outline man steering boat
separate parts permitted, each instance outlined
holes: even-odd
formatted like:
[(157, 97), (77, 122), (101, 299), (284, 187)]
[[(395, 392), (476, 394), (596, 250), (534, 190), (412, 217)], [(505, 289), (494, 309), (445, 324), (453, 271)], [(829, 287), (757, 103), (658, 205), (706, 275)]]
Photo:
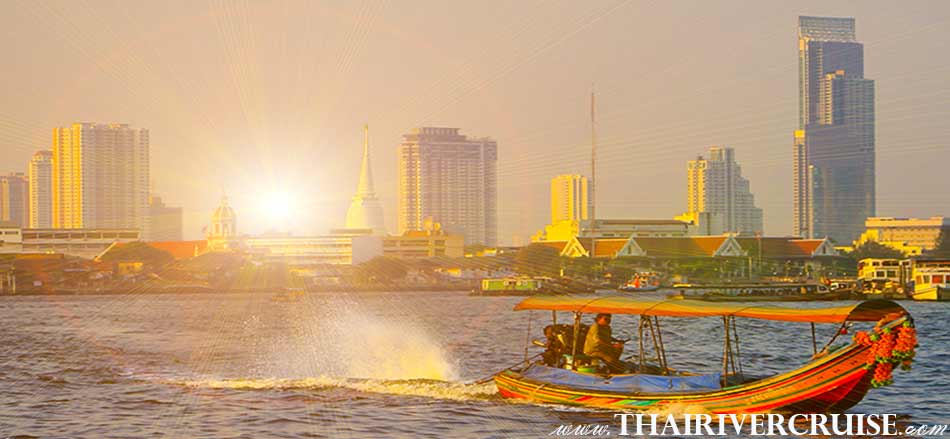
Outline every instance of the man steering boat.
[(626, 372), (627, 368), (626, 364), (619, 359), (623, 351), (623, 340), (613, 338), (610, 323), (612, 318), (611, 314), (601, 313), (596, 315), (595, 322), (590, 328), (587, 333), (584, 345), (583, 353), (588, 356), (600, 359), (608, 368), (610, 373), (622, 373)]

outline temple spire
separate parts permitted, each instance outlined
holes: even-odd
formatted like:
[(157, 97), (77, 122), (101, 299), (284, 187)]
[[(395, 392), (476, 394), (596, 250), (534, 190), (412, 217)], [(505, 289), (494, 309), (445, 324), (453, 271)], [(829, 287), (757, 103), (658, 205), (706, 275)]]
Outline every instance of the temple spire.
[(364, 137), (363, 154), (359, 182), (357, 192), (357, 196), (366, 197), (375, 197), (375, 193), (370, 166), (369, 149), (369, 144), (368, 123), (364, 127)]
[(385, 235), (386, 233), (381, 203), (376, 196), (370, 167), (368, 125), (364, 125), (364, 136), (363, 155), (358, 186), (356, 193), (352, 198), (346, 217), (346, 229), (352, 229), (371, 230), (373, 234)]

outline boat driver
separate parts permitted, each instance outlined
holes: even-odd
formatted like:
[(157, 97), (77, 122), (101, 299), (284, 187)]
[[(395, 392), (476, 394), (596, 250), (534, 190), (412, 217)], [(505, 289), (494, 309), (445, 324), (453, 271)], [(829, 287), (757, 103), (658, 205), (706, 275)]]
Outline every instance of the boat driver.
[(612, 338), (612, 331), (610, 326), (611, 318), (611, 314), (601, 313), (596, 315), (594, 324), (592, 325), (587, 333), (583, 351), (585, 355), (599, 359), (605, 363), (611, 373), (622, 373), (626, 371), (626, 366), (620, 359), (623, 349), (623, 341)]

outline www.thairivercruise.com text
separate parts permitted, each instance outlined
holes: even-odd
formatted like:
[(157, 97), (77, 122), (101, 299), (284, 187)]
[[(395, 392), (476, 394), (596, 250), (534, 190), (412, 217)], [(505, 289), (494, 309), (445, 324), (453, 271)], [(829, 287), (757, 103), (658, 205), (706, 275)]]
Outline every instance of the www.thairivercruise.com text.
[(698, 414), (670, 415), (618, 413), (614, 415), (615, 424), (562, 424), (551, 431), (548, 436), (685, 436), (825, 436), (896, 436), (931, 437), (949, 435), (948, 424), (912, 425), (898, 427), (895, 414), (797, 414), (788, 416), (781, 414), (737, 414), (719, 415)]

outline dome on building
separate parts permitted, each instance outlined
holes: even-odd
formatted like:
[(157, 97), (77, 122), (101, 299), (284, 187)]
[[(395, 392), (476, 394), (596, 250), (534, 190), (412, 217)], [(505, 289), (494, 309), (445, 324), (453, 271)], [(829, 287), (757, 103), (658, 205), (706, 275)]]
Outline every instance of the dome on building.
[(236, 218), (235, 214), (233, 209), (229, 206), (228, 201), (226, 196), (223, 196), (220, 204), (215, 210), (212, 216), (212, 223), (217, 223), (222, 221), (231, 220), (235, 220)]
[(369, 159), (368, 126), (364, 126), (364, 145), (359, 182), (356, 194), (353, 197), (349, 208), (347, 212), (345, 225), (346, 229), (371, 229), (374, 234), (386, 234), (382, 206), (375, 193)]
[(235, 238), (237, 234), (236, 227), (236, 215), (234, 211), (228, 203), (227, 197), (223, 196), (219, 205), (215, 210), (211, 218), (210, 227), (208, 231), (208, 238), (215, 247), (227, 247), (229, 240)]

